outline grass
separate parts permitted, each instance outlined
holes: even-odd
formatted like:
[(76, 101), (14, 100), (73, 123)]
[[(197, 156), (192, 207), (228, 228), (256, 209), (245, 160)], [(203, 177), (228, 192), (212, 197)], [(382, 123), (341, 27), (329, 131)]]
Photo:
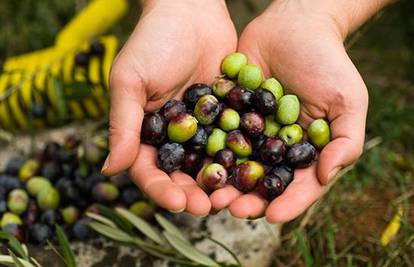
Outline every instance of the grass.
[[(414, 203), (414, 104), (414, 75), (413, 68), (414, 42), (412, 35), (414, 21), (408, 0), (389, 10), (365, 32), (351, 50), (350, 54), (365, 80), (370, 92), (370, 104), (367, 125), (367, 140), (378, 136), (383, 141), (366, 153), (355, 167), (338, 181), (311, 212), (284, 226), (282, 246), (275, 254), (274, 266), (414, 266), (414, 212), (410, 209)], [(2, 25), (0, 32), (0, 58), (52, 45), (55, 33), (88, 1), (84, 0), (22, 0), (20, 1), (0, 1), (0, 21)], [(264, 7), (256, 3), (269, 2), (248, 0), (240, 1), (228, 0), (233, 12), (238, 29)], [(383, 247), (379, 242), (381, 234), (400, 205), (404, 211), (400, 231), (387, 247)], [(112, 30), (122, 41), (126, 39), (137, 19), (138, 13), (133, 5), (126, 19)]]

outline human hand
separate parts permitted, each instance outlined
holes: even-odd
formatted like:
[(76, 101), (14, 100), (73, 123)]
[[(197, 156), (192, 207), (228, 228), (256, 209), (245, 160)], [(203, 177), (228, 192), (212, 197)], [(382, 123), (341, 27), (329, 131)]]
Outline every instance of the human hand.
[(301, 102), (301, 115), (298, 122), (306, 129), (312, 120), (325, 117), (330, 123), (332, 140), (319, 154), (318, 162), (306, 169), (295, 170), (295, 178), (283, 194), (269, 204), (256, 193), (251, 193), (243, 195), (232, 186), (227, 186), (214, 192), (210, 197), (213, 209), (218, 210), (228, 207), (233, 216), (241, 218), (254, 218), (266, 215), (267, 220), (272, 223), (282, 222), (294, 219), (313, 203), (323, 194), (325, 185), (331, 180), (340, 169), (354, 162), (361, 155), (363, 147), (368, 100), (367, 89), (360, 75), (344, 49), (343, 40), (347, 33), (340, 23), (327, 10), (319, 9), (313, 1), (275, 1), (264, 13), (249, 24), (240, 37), (238, 50), (245, 53), (251, 62), (261, 66), (266, 77), (273, 76), (281, 81), (286, 92), (296, 94)]
[(168, 99), (181, 98), (185, 88), (196, 82), (210, 83), (220, 72), (220, 63), (224, 56), (235, 50), (237, 45), (237, 35), (225, 5), (224, 1), (198, 0), (168, 1), (145, 1), (142, 15), (135, 29), (115, 60), (111, 72), (110, 153), (102, 171), (107, 176), (129, 169), (131, 176), (140, 189), (160, 206), (172, 211), (186, 210), (194, 215), (207, 215), (211, 206), (208, 196), (197, 185), (191, 177), (179, 171), (172, 172), (170, 176), (156, 167), (156, 149), (148, 145), (140, 144), (140, 130), (144, 112), (157, 111)]

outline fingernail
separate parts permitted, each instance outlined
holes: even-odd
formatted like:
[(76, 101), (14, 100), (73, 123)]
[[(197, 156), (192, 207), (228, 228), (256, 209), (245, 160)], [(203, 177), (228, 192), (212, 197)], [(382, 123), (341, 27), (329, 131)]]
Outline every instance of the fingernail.
[(184, 211), (186, 209), (184, 208), (177, 210), (169, 210), (169, 212), (174, 213), (180, 213)]
[(328, 177), (328, 182), (329, 182), (334, 178), (341, 168), (339, 167), (334, 168), (329, 174)]
[(207, 217), (209, 214), (209, 213), (201, 215), (196, 215), (196, 217), (201, 218)]
[(109, 161), (110, 153), (107, 157), (101, 170), (101, 173), (104, 173), (105, 171), (109, 166)]

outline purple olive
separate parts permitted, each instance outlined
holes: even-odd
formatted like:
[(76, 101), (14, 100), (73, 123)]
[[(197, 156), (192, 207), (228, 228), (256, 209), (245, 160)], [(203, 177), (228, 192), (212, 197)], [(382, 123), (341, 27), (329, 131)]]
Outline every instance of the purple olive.
[(275, 114), (277, 110), (277, 103), (274, 95), (269, 91), (265, 89), (259, 89), (255, 90), (253, 100), (254, 106), (257, 111), (264, 115)]
[(249, 160), (245, 162), (238, 165), (235, 169), (232, 175), (232, 182), (235, 187), (239, 190), (245, 193), (249, 192), (254, 190), (259, 180), (262, 179), (265, 173), (265, 169), (263, 165), (258, 162)]
[(256, 137), (262, 134), (265, 128), (265, 120), (263, 116), (256, 112), (249, 112), (242, 115), (240, 123), (241, 129), (246, 133), (251, 136)]
[(186, 111), (186, 105), (181, 101), (173, 99), (171, 99), (161, 108), (160, 112), (164, 117), (166, 121), (169, 121), (174, 118), (178, 116), (178, 114), (187, 112)]
[(219, 164), (223, 166), (224, 168), (228, 169), (234, 167), (236, 164), (236, 156), (234, 152), (230, 149), (226, 148), (227, 149), (223, 149), (217, 152), (214, 158), (214, 162)]
[(221, 165), (217, 163), (211, 163), (204, 169), (198, 182), (200, 186), (209, 192), (223, 187), (226, 183), (228, 178), (228, 174), (226, 169)]
[(243, 158), (243, 157), (247, 157), (252, 154), (252, 145), (249, 139), (243, 135), (241, 131), (239, 130), (235, 130), (228, 133), (226, 143), (227, 147), (231, 149), (237, 156)]
[(286, 187), (293, 181), (294, 177), (294, 173), (292, 169), (289, 166), (283, 165), (275, 167), (271, 172), (273, 174), (280, 178), (283, 183), (284, 186)]
[(206, 95), (210, 95), (212, 94), (212, 90), (208, 85), (200, 83), (196, 83), (196, 84), (191, 85), (186, 91), (184, 95), (184, 101), (188, 108), (193, 108), (197, 102), (202, 96)]
[(228, 92), (227, 98), (229, 106), (238, 111), (246, 111), (252, 108), (252, 103), (253, 93), (244, 87), (237, 86), (232, 89)]
[(174, 171), (179, 169), (182, 165), (183, 161), (184, 161), (185, 151), (182, 145), (177, 143), (167, 143), (160, 147), (158, 153), (157, 166), (164, 171), (168, 173), (170, 173)]
[(268, 164), (273, 165), (281, 163), (284, 159), (286, 152), (286, 146), (282, 140), (278, 138), (267, 138), (262, 145), (260, 149), (260, 154), (261, 158), (264, 162)]
[(160, 114), (156, 113), (147, 113), (144, 117), (141, 130), (141, 142), (152, 145), (159, 145), (165, 142), (167, 135), (167, 123), (165, 119)]
[(198, 152), (187, 150), (185, 153), (184, 159), (181, 168), (182, 171), (188, 174), (194, 178), (196, 177), (198, 173), (201, 169), (203, 165), (203, 159), (204, 161), (203, 154), (202, 154)]
[(316, 149), (313, 145), (308, 142), (301, 142), (303, 143), (299, 143), (292, 146), (287, 153), (287, 160), (290, 165), (296, 168), (305, 168), (311, 165), (314, 160), (316, 160), (317, 152), (316, 154)]
[(285, 188), (284, 184), (280, 178), (272, 173), (269, 173), (261, 179), (258, 183), (257, 190), (259, 193), (261, 195), (269, 201), (270, 201), (282, 194), (285, 189)]

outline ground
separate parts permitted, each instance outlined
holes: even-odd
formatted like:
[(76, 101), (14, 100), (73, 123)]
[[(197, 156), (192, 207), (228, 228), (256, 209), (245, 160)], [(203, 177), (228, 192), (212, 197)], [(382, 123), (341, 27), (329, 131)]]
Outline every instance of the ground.
[[(328, 194), (307, 214), (284, 226), (283, 231), (282, 246), (274, 253), (274, 266), (414, 266), (414, 215), (412, 209), (414, 202), (414, 104), (413, 43), (413, 36), (412, 2), (402, 1), (368, 24), (366, 28), (356, 34), (356, 42), (349, 50), (350, 56), (360, 71), (369, 89), (370, 103), (367, 125), (367, 141), (378, 137), (382, 140), (374, 147), (366, 151), (361, 160), (334, 185)], [(47, 46), (52, 44), (54, 35), (87, 0), (40, 1), (25, 0), (23, 1), (0, 1), (0, 21), (2, 25), (0, 32), (0, 58)], [(236, 0), (228, 0), (232, 15), (239, 30), (270, 1)], [(403, 207), (404, 214), (399, 233), (387, 247), (380, 246), (379, 237), (399, 206)], [(138, 16), (135, 1), (131, 1), (132, 6), (126, 19), (112, 30), (122, 41), (126, 39)]]

